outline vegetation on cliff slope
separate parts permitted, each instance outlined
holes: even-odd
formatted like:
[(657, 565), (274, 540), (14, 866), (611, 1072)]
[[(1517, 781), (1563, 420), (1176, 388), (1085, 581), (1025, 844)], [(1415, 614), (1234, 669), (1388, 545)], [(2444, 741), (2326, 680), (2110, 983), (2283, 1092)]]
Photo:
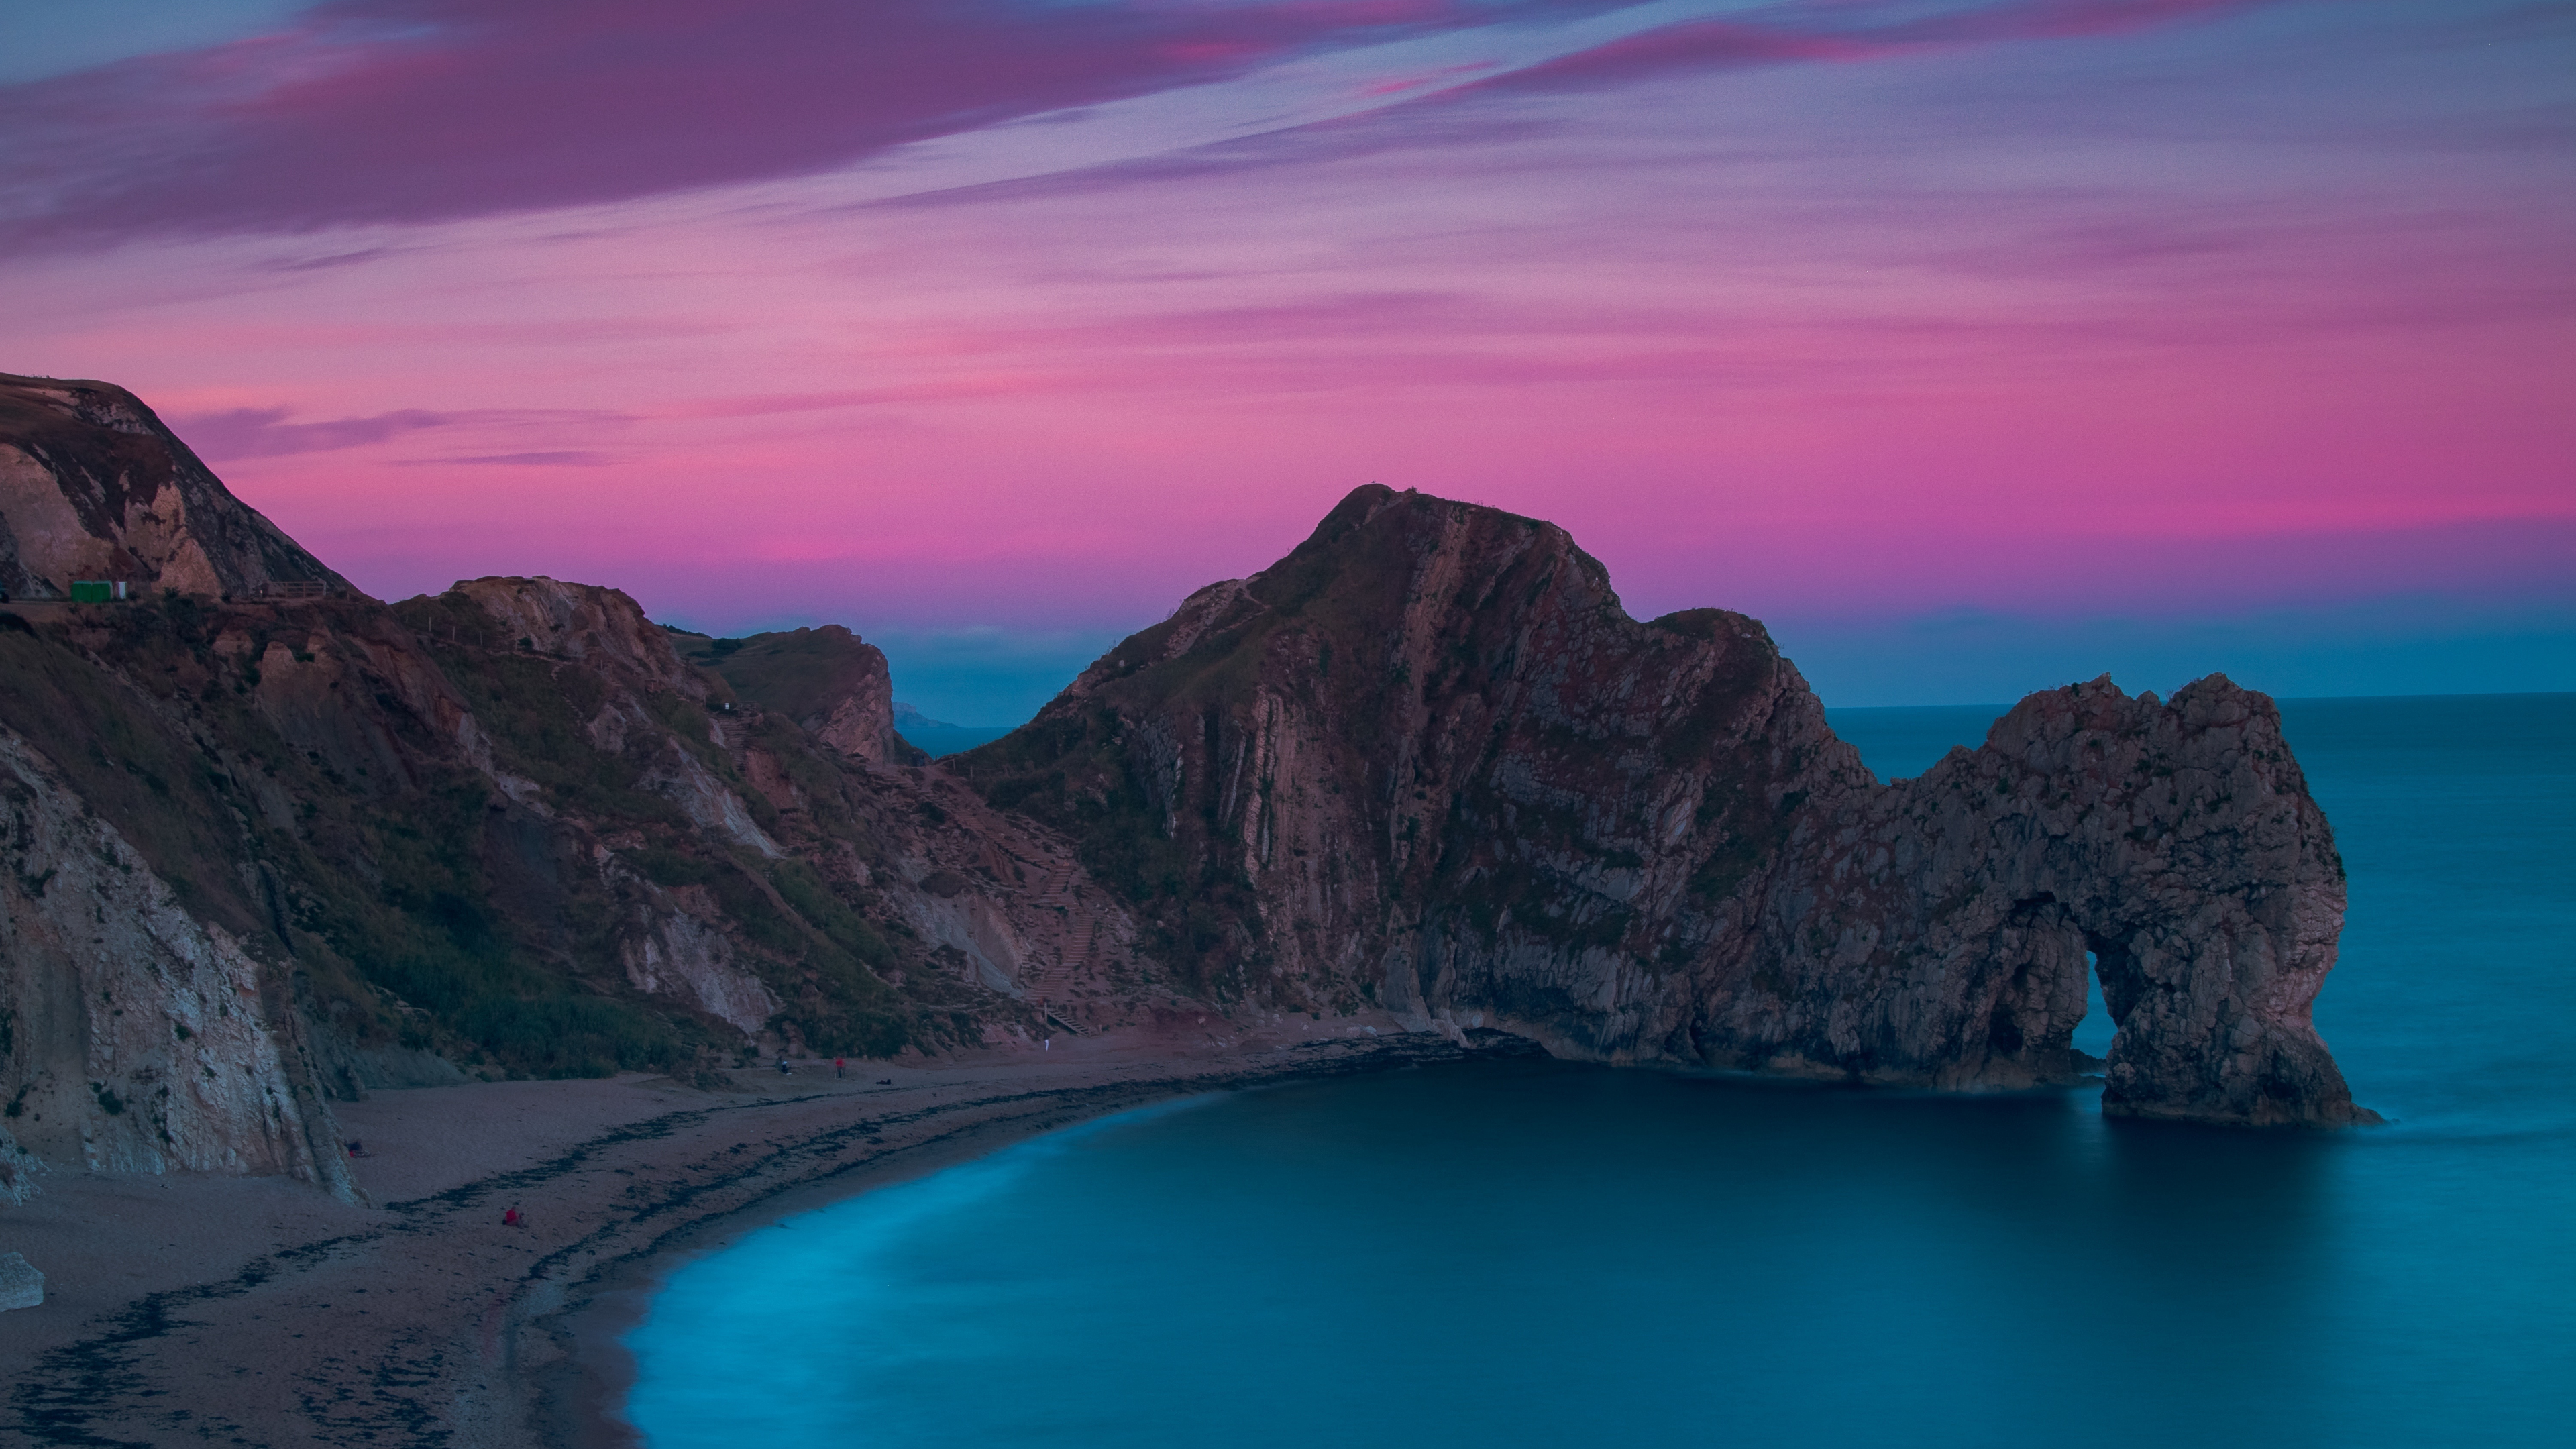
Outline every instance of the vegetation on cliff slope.
[[(642, 701), (653, 724), (604, 749), (587, 729), (618, 688), (593, 667), (520, 649), (460, 594), (384, 607), (352, 599), (281, 609), (169, 595), (125, 606), (10, 613), (0, 631), (0, 722), (49, 747), (89, 803), (127, 835), (194, 913), (243, 939), (255, 955), (291, 965), (306, 1005), (351, 1048), (428, 1048), (511, 1075), (595, 1075), (619, 1069), (680, 1070), (732, 1056), (740, 1034), (628, 986), (619, 951), (637, 901), (631, 880), (692, 890), (781, 1005), (769, 1028), (813, 1050), (881, 1054), (973, 1036), (970, 1006), (939, 972), (914, 973), (910, 992), (887, 982), (913, 941), (854, 876), (818, 870), (809, 853), (864, 866), (886, 853), (842, 765), (777, 716), (742, 715), (739, 747), (716, 745), (704, 704), (665, 690)], [(657, 756), (676, 748), (739, 796), (761, 829), (799, 849), (777, 859), (705, 831), (647, 781)], [(379, 658), (414, 661), (481, 726), (496, 770), (532, 783), (536, 809), (506, 799), (378, 665)], [(745, 776), (753, 751), (776, 776), (787, 811)], [(582, 858), (603, 841), (632, 876)]]

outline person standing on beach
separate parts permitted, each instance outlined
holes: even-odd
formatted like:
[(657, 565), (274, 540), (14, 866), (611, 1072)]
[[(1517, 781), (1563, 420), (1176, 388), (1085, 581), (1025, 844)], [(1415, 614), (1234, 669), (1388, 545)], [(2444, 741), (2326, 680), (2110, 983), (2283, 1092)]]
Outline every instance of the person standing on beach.
[(845, 1066), (845, 1059), (836, 1056), (834, 1063), (834, 1067), (836, 1079), (846, 1077)]

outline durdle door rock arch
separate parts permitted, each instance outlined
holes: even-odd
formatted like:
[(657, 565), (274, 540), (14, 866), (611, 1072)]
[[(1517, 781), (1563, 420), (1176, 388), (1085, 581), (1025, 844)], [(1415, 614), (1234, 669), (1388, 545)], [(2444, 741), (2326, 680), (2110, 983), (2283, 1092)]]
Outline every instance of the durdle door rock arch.
[(1767, 934), (1766, 944), (1819, 981), (1884, 982), (1829, 1040), (1840, 1054), (1915, 1062), (1943, 1085), (2063, 1079), (2071, 1030), (2084, 1013), (2086, 954), (2093, 953), (2117, 1032), (2106, 1065), (2106, 1112), (2266, 1125), (2365, 1121), (2310, 1021), (2310, 1007), (2334, 960), (2344, 906), (2344, 874), (2329, 829), (2286, 745), (2273, 702), (2214, 675), (2178, 691), (2171, 703), (2124, 695), (2106, 678), (2027, 698), (1994, 727), (1982, 749), (1955, 751), (1918, 779), (1819, 802), (1805, 850), (1793, 850), (1771, 892), (1774, 902), (1814, 901), (1811, 913)]
[(1203, 995), (1250, 1013), (1341, 1010), (1372, 1001), (1446, 1032), (1506, 1029), (1572, 1058), (1688, 1063), (1960, 1090), (2068, 1082), (2093, 1065), (2070, 1047), (2092, 950), (2119, 1030), (2105, 1066), (2107, 1112), (2252, 1125), (2365, 1122), (2308, 1016), (2333, 959), (2344, 906), (2342, 868), (2268, 699), (2212, 675), (2163, 702), (2097, 681), (2035, 696), (1919, 779), (1882, 785), (1826, 724), (1821, 704), (1755, 620), (1714, 609), (1637, 622), (1563, 529), (1498, 511), (1370, 485), (1354, 492), (1286, 559), (1252, 578), (1215, 584), (1107, 654), (1021, 732), (945, 763), (999, 807), (1029, 813), (1076, 838), (1091, 873), (1131, 905), (1147, 949)]

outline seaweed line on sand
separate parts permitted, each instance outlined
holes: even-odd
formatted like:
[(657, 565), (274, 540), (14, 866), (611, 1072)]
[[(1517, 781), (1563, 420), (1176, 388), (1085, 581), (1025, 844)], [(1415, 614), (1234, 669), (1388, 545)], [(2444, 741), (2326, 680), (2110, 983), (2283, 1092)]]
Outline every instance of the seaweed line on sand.
[[(961, 1098), (852, 1120), (778, 1141), (709, 1146), (695, 1162), (661, 1168), (667, 1180), (629, 1183), (627, 1204), (515, 1272), (490, 1278), (477, 1323), (414, 1321), (374, 1354), (325, 1357), (302, 1375), (289, 1409), (303, 1424), (251, 1425), (186, 1406), (156, 1371), (158, 1354), (183, 1329), (218, 1327), (190, 1309), (280, 1286), (295, 1277), (415, 1238), (452, 1231), (495, 1199), (517, 1199), (581, 1172), (607, 1169), (617, 1151), (749, 1115), (746, 1124), (829, 1094), (692, 1107), (613, 1128), (539, 1163), (385, 1206), (402, 1220), (261, 1255), (229, 1278), (148, 1294), (105, 1316), (105, 1330), (42, 1353), (9, 1392), (10, 1431), (30, 1445), (147, 1447), (173, 1436), (210, 1444), (357, 1443), (443, 1449), (455, 1442), (460, 1409), (481, 1422), (476, 1442), (544, 1442), (557, 1436), (535, 1432), (548, 1391), (521, 1364), (522, 1333), (532, 1330), (556, 1366), (568, 1366), (571, 1336), (561, 1323), (613, 1276), (631, 1271), (721, 1220), (865, 1168), (880, 1167), (979, 1130), (1008, 1126), (1016, 1138), (1176, 1094), (1371, 1072), (1478, 1054), (1436, 1037), (1410, 1036), (1364, 1042), (1315, 1042), (1281, 1051), (1275, 1063)], [(908, 1128), (931, 1129), (889, 1145), (886, 1135)], [(140, 1428), (155, 1438), (121, 1437)]]

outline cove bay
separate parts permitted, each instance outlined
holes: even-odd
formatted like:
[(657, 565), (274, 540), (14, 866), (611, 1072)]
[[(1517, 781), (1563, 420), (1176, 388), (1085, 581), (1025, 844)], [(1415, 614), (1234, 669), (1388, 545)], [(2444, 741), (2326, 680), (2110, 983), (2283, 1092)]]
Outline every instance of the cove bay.
[[(1968, 1097), (1507, 1058), (1179, 1101), (1099, 1120), (758, 1230), (675, 1271), (629, 1342), (639, 1374), (625, 1412), (650, 1444), (1543, 1444), (1637, 1440), (1700, 1444), (2521, 1444), (2558, 1434), (2576, 1364), (2576, 1259), (2563, 1240), (2576, 1196), (2576, 1112), (2552, 1083), (2569, 1035), (2576, 696), (2284, 701), (2285, 728), (2333, 825), (2351, 880), (2342, 961), (2317, 1006), (2317, 1026), (2385, 1126), (2345, 1132), (2261, 1132), (2102, 1118), (2096, 1087)], [(1992, 710), (1835, 710), (1831, 721), (1882, 776), (1907, 775), (1981, 734)], [(2098, 997), (2075, 1043), (2098, 1056), (2109, 1038)]]

